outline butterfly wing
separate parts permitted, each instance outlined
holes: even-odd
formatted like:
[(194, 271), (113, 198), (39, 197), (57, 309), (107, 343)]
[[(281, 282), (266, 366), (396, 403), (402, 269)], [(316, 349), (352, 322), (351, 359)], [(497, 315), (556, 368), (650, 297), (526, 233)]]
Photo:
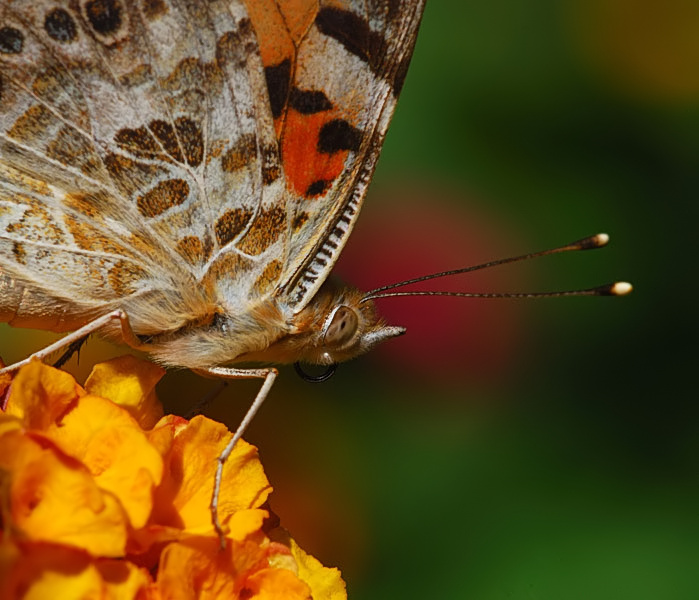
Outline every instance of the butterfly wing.
[(407, 70), (424, 4), (422, 0), (391, 1), (381, 0), (299, 1), (247, 0), (248, 10), (257, 33), (287, 190), (291, 232), (288, 259), (275, 284), (277, 297), (295, 311), (301, 310), (313, 296), (332, 268), (356, 220)]
[(128, 311), (135, 333), (154, 334), (179, 330), (219, 312), (244, 314), (252, 299), (273, 296), (296, 311), (301, 309), (326, 277), (354, 224), (407, 68), (423, 6), (422, 0), (325, 2), (277, 0), (148, 1), (110, 0), (50, 3), (25, 0), (0, 0), (0, 100), (0, 318), (12, 324), (66, 330), (118, 306)]
[[(30, 0), (1, 0), (0, 43), (0, 318), (15, 324), (62, 330), (118, 306), (127, 310), (136, 333), (155, 333), (176, 329), (215, 310), (217, 300), (216, 277), (226, 271), (238, 290), (250, 289), (264, 265), (253, 256), (263, 243), (271, 247), (270, 234), (250, 236), (252, 221), (270, 213), (278, 231), (274, 251), (285, 256), (286, 232), (278, 223), (285, 210), (280, 175), (275, 133), (269, 109), (255, 37), (243, 5), (235, 2), (171, 2), (164, 0), (141, 3), (119, 0), (55, 4)], [(246, 236), (252, 259), (225, 249)]]

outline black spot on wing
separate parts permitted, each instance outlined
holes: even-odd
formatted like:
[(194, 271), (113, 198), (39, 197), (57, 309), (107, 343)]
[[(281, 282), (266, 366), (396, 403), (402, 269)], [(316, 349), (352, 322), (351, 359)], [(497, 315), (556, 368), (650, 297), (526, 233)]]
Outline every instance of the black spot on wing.
[(2, 27), (0, 30), (0, 52), (7, 54), (18, 54), (22, 51), (24, 38), (22, 32), (12, 27)]
[(331, 182), (326, 180), (317, 180), (310, 184), (306, 190), (304, 195), (307, 197), (310, 197), (322, 195), (330, 186)]
[(289, 93), (291, 70), (291, 63), (288, 58), (276, 65), (265, 67), (265, 74), (270, 102), (270, 106), (273, 117), (277, 118), (281, 115), (286, 104)]
[(349, 11), (330, 7), (324, 7), (318, 13), (314, 22), (320, 32), (334, 39), (344, 46), (348, 51), (368, 63), (372, 71), (376, 72), (380, 64), (385, 44), (381, 35), (371, 30), (366, 20)]
[(77, 35), (77, 28), (74, 19), (66, 10), (59, 8), (55, 8), (46, 14), (44, 22), (44, 28), (48, 35), (56, 41), (65, 43), (73, 41)]
[(109, 35), (118, 31), (121, 27), (123, 10), (121, 4), (116, 0), (88, 0), (84, 7), (86, 15), (95, 32), (102, 35)]
[(292, 88), (289, 98), (289, 105), (301, 114), (313, 114), (332, 109), (332, 104), (323, 91), (311, 91), (301, 90), (297, 88)]
[(329, 154), (343, 150), (348, 150), (357, 151), (360, 147), (362, 136), (362, 132), (343, 119), (334, 119), (323, 125), (319, 133), (317, 148), (319, 152)]

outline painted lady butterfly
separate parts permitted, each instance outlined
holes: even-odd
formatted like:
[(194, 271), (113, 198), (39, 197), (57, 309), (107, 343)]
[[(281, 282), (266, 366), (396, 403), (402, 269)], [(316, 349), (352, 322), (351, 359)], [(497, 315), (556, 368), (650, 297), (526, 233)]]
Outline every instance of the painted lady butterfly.
[(325, 280), (356, 220), (408, 67), (424, 2), (272, 1), (82, 0), (78, 2), (3, 0), (0, 34), (0, 319), (15, 326), (78, 332), (60, 343), (97, 331), (149, 352), (157, 361), (224, 377), (264, 377), (260, 398), (265, 396), (277, 372), (273, 369), (224, 369), (218, 365), (240, 362), (285, 363), (299, 361), (329, 365), (361, 353), (404, 330), (384, 325), (360, 293)]

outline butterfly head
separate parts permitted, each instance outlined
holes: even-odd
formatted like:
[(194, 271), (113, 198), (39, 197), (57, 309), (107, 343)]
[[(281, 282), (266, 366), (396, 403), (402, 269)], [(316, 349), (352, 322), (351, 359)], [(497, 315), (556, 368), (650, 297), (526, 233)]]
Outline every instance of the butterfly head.
[(382, 341), (406, 333), (403, 327), (389, 326), (378, 316), (373, 301), (365, 301), (365, 294), (357, 289), (343, 285), (336, 279), (330, 278), (324, 284), (308, 306), (296, 316), (295, 325), (304, 343), (296, 359), (312, 364), (329, 365), (345, 361), (368, 351)]
[(388, 325), (377, 315), (373, 301), (365, 299), (365, 294), (356, 289), (342, 284), (337, 279), (330, 277), (323, 285), (308, 305), (292, 317), (291, 332), (270, 346), (266, 352), (273, 361), (281, 363), (298, 362), (321, 365), (330, 365), (345, 361), (365, 353), (382, 341), (405, 333), (405, 328)]

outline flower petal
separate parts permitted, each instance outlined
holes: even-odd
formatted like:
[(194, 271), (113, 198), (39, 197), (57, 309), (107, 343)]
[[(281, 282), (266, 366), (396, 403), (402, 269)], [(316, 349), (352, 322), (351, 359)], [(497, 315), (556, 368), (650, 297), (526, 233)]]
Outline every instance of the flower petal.
[(59, 419), (66, 411), (84, 392), (71, 375), (37, 361), (33, 361), (20, 369), (10, 385), (6, 414), (13, 415), (21, 418), (25, 426), (30, 429), (44, 430)]
[(137, 529), (144, 526), (151, 513), (153, 489), (160, 483), (163, 471), (162, 455), (152, 445), (134, 418), (123, 408), (106, 399), (91, 395), (81, 397), (76, 407), (64, 417), (60, 426), (51, 426), (46, 434), (65, 451), (82, 462), (93, 475), (98, 486), (113, 493), (120, 501), (128, 515), (132, 526)]
[(47, 598), (108, 598), (112, 600), (131, 600), (150, 586), (152, 582), (148, 572), (128, 562), (112, 560), (95, 560), (88, 553), (73, 548), (40, 542), (21, 542), (16, 545), (6, 540), (0, 543), (0, 598), (21, 598), (25, 600), (43, 600)]
[(123, 407), (135, 418), (143, 429), (151, 429), (162, 416), (162, 407), (155, 393), (155, 386), (165, 373), (165, 369), (149, 361), (140, 360), (131, 355), (125, 355), (94, 366), (85, 383), (85, 388), (88, 393), (106, 398)]
[(312, 596), (314, 600), (346, 600), (347, 596), (345, 584), (338, 569), (323, 566), (317, 559), (303, 551), (294, 540), (290, 538), (290, 548), (298, 566), (298, 574), (299, 578), (309, 585), (312, 591)]
[[(161, 499), (168, 498), (178, 515), (179, 523), (165, 522), (160, 524), (178, 526), (191, 531), (211, 531), (210, 505), (218, 457), (232, 436), (226, 427), (202, 416), (197, 416), (186, 425), (176, 429), (173, 444), (168, 455), (166, 475), (158, 495)], [(219, 499), (219, 518), (225, 525), (236, 511), (251, 508), (258, 508), (266, 501), (271, 489), (258, 457), (257, 448), (240, 439), (225, 465)]]
[(120, 556), (124, 553), (127, 534), (127, 518), (119, 503), (113, 495), (100, 489), (83, 466), (79, 463), (61, 455), (56, 448), (43, 448), (35, 441), (17, 431), (9, 431), (0, 438), (0, 472), (4, 472), (5, 484), (0, 487), (0, 493), (8, 495), (2, 499), (2, 505), (9, 507), (9, 523), (4, 523), (4, 529), (19, 529), (26, 539), (56, 542), (82, 548), (95, 555), (110, 556)]
[(268, 568), (259, 570), (246, 579), (245, 592), (242, 596), (251, 600), (316, 600), (307, 584), (297, 577), (292, 571), (285, 569)]

